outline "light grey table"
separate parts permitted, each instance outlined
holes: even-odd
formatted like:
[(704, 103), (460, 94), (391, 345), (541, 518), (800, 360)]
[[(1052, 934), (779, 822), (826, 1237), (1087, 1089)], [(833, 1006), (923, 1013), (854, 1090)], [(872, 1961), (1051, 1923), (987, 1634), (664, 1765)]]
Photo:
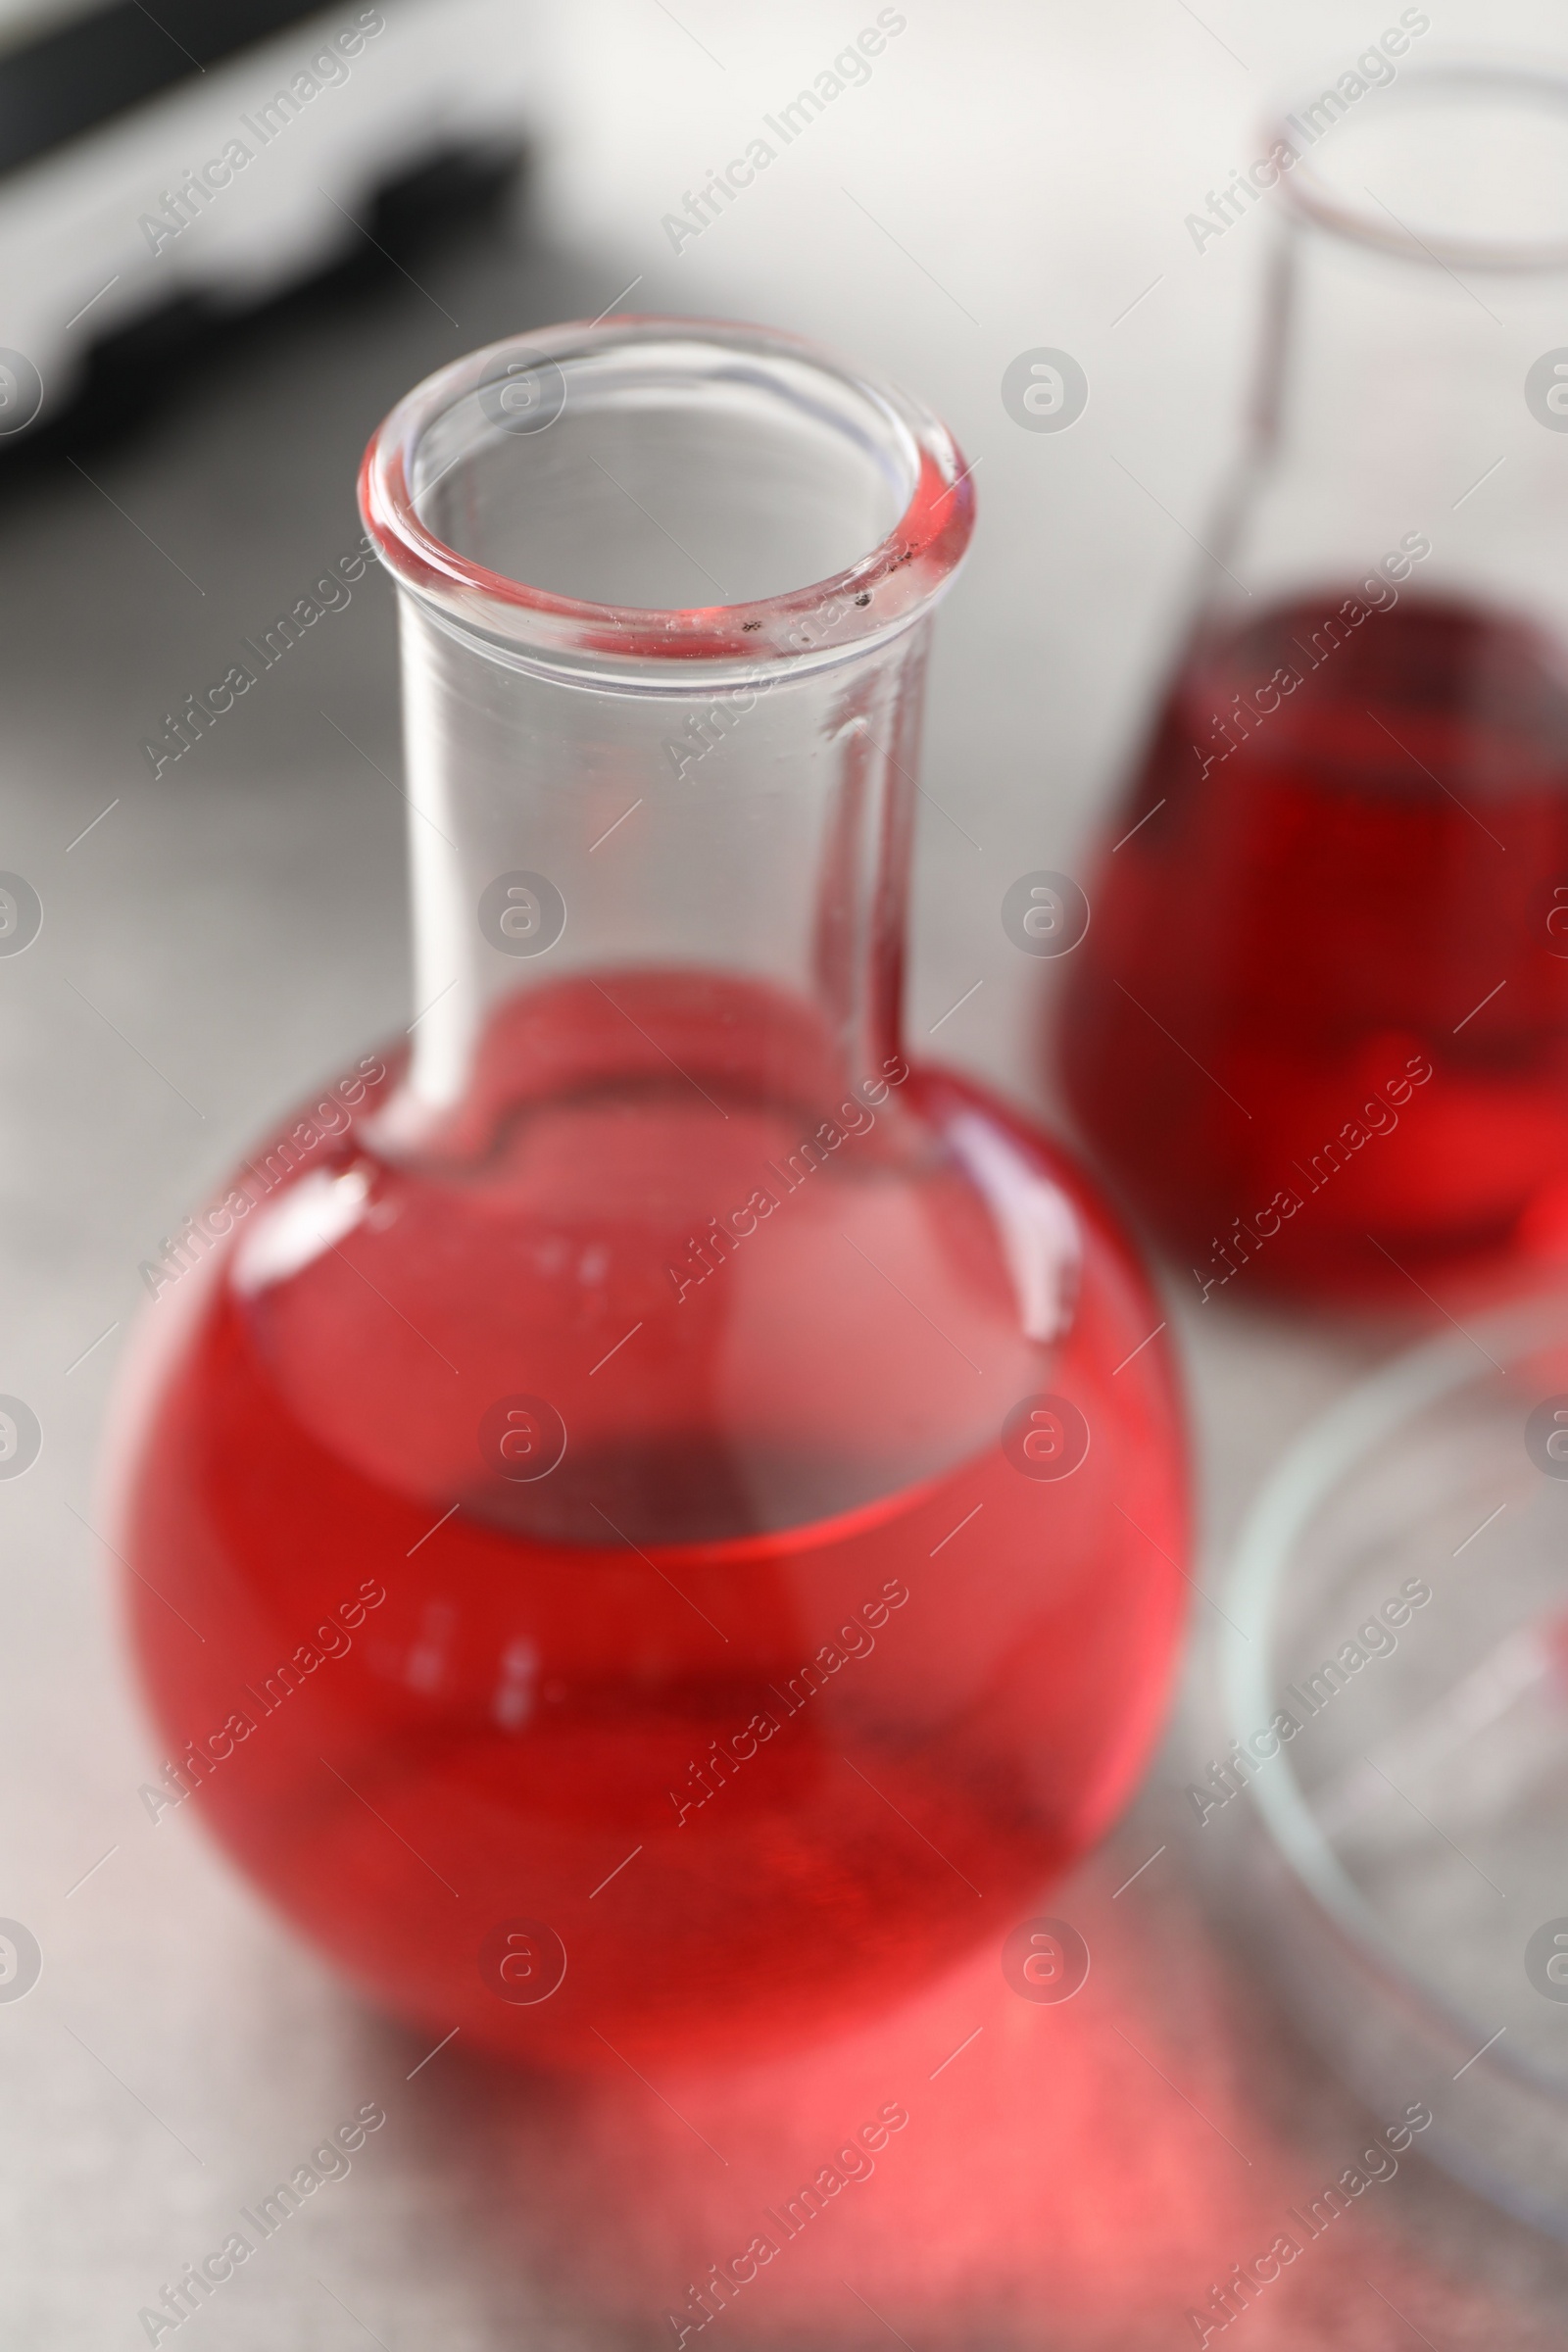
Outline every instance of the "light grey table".
[[(135, 1793), (154, 1759), (122, 1654), (111, 1563), (95, 1539), (94, 1448), (145, 1256), (292, 1096), (409, 1019), (391, 597), (371, 576), (193, 755), (153, 781), (140, 739), (357, 536), (351, 480), (368, 427), (429, 367), (505, 329), (602, 310), (633, 278), (638, 307), (761, 312), (849, 343), (947, 407), (980, 467), (983, 531), (940, 633), (925, 777), (973, 840), (923, 814), (911, 1027), (918, 1038), (977, 977), (986, 985), (943, 1032), (944, 1049), (1035, 1102), (1032, 986), (994, 916), (1014, 872), (1072, 862), (1140, 716), (1240, 400), (1252, 258), (1183, 255), (1180, 215), (1244, 133), (1274, 19), (1235, 9), (1219, 30), (1147, 0), (1099, 29), (1065, 11), (911, 15), (907, 46), (752, 212), (674, 255), (659, 217), (737, 125), (840, 47), (861, 21), (812, 7), (788, 25), (728, 26), (715, 8), (661, 12), (627, 2), (551, 25), (561, 124), (533, 238), (474, 236), (410, 283), (291, 320), (174, 384), (148, 433), (0, 496), (0, 600), (8, 678), (0, 775), (0, 864), (28, 874), (47, 906), (37, 947), (0, 967), (0, 1386), (33, 1402), (47, 1440), (32, 1473), (0, 1487), (0, 1912), (28, 1922), (47, 1955), (37, 1989), (0, 2012), (0, 2344), (31, 2352), (108, 2352), (147, 2340), (136, 2315), (337, 2123), (375, 2099), (386, 2126), (179, 2333), (217, 2348), (671, 2344), (666, 2310), (886, 2101), (904, 2102), (909, 2126), (721, 2322), (733, 2339), (1150, 2347), (1197, 2340), (1183, 2313), (1363, 2144), (1368, 2120), (1323, 2077), (1199, 1893), (1176, 1743), (1130, 1818), (1058, 1899), (1095, 1947), (1092, 1986), (1059, 2012), (1013, 2001), (991, 1954), (862, 2037), (742, 2077), (563, 2088), (499, 2077), (457, 2044), (436, 2056), (358, 2007), (233, 1877), (186, 1810), (151, 1824)], [(1568, 2322), (1568, 2263), (1411, 2159), (1247, 2316), (1252, 2345), (1547, 2347)], [(1278, 1449), (1383, 1344), (1188, 1304), (1175, 1290), (1201, 1459), (1205, 1588), (1246, 1501)], [(1096, 398), (1071, 447), (1015, 433), (995, 389), (1015, 350), (1058, 340), (1084, 352)], [(1197, 1600), (1188, 1723), (1203, 1740), (1208, 1604)], [(1336, 7), (1318, 37), (1355, 47), (1367, 28)]]

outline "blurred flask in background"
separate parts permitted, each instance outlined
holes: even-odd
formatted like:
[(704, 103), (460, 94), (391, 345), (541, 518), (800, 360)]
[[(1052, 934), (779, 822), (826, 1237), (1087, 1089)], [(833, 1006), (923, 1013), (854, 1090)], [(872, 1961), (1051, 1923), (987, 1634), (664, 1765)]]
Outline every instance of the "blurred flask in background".
[(1349, 74), (1280, 122), (1251, 179), (1281, 188), (1287, 229), (1271, 281), (1252, 442), (1209, 540), (1202, 594), (1130, 797), (1109, 827), (1056, 1049), (1076, 1117), (1132, 1201), (1208, 1296), (1235, 1281), (1336, 1302), (1423, 1304), (1417, 1288), (1443, 1276), (1485, 1286), (1568, 1250), (1568, 82), (1509, 69), (1413, 63), (1381, 81)]

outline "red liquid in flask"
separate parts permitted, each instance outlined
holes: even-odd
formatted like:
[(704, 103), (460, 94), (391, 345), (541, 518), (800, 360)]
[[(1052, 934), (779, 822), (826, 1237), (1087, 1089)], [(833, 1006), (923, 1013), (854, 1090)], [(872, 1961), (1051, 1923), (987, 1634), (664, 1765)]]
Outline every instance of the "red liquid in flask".
[(1421, 1302), (1408, 1278), (1493, 1275), (1531, 1253), (1560, 1254), (1568, 1229), (1568, 670), (1544, 636), (1458, 605), (1409, 599), (1349, 623), (1337, 603), (1283, 607), (1233, 636), (1202, 646), (1170, 695), (1117, 849), (1103, 859), (1063, 1032), (1064, 1074), (1078, 1118), (1143, 1214), (1194, 1265), (1198, 1278)]
[[(963, 1083), (893, 1064), (830, 1088), (807, 1019), (742, 982), (622, 973), (540, 991), (495, 1016), (456, 1153), (400, 1162), (374, 1148), (374, 1116), (318, 1144), (151, 1312), (122, 1513), (135, 1642), (159, 1721), (211, 1830), (309, 1936), (380, 2000), (419, 2024), (547, 2063), (722, 2051), (800, 2039), (895, 2000), (992, 1934), (1104, 1828), (1154, 1737), (1178, 1633), (1184, 1538), (1179, 1437), (1161, 1342), (1123, 1362), (1160, 1319), (1144, 1283), (1084, 1185), (1045, 1143)], [(999, 1442), (1009, 1409), (1048, 1392), (1082, 1413), (1090, 1448), (1068, 1477), (1023, 1475)]]

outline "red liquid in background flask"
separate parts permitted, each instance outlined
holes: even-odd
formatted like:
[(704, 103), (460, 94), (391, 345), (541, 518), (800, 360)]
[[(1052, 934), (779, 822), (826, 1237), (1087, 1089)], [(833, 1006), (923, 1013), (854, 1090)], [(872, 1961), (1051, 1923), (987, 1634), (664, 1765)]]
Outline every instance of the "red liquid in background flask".
[(1060, 1035), (1064, 1076), (1077, 1118), (1133, 1202), (1203, 1284), (1268, 1287), (1422, 1305), (1412, 1282), (1495, 1274), (1568, 1247), (1568, 667), (1546, 636), (1461, 604), (1409, 597), (1348, 625), (1339, 599), (1277, 608), (1241, 631), (1201, 643), (1170, 693), (1135, 795), (1114, 827), (1120, 845), (1102, 858)]
[[(519, 2055), (567, 2062), (752, 2047), (810, 2034), (900, 1997), (982, 1936), (1004, 1933), (1041, 1886), (1086, 1848), (1123, 1798), (1159, 1720), (1180, 1616), (1183, 1514), (1171, 1388), (1161, 1341), (1125, 1360), (1160, 1320), (1144, 1281), (1061, 1156), (965, 1084), (905, 1067), (831, 1081), (798, 1015), (760, 993), (668, 972), (537, 994), (500, 1018), (486, 1043), (460, 1164), (396, 1164), (354, 1130), (322, 1139), (265, 1196), (289, 1155), (258, 1153), (240, 1179), (259, 1202), (156, 1306), (122, 1517), (135, 1642), (160, 1722), (209, 1829), (318, 1944), (395, 2011)], [(1004, 1417), (1040, 1396), (1068, 1397), (1090, 1436), (1042, 1413), (1004, 1450)]]

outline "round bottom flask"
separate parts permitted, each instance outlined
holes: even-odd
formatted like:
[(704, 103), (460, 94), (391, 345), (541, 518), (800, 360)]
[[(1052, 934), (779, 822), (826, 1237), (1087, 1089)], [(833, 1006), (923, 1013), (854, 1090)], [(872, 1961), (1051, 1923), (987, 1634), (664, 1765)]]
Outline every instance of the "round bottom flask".
[(154, 1301), (123, 1396), (115, 1474), (135, 1643), (178, 1793), (312, 1942), (388, 2008), (530, 2061), (577, 2065), (737, 2051), (809, 2037), (897, 1999), (993, 1935), (1103, 1830), (1156, 1733), (1178, 1634), (1184, 1535), (1179, 1425), (1156, 1306), (1105, 1211), (1060, 1152), (964, 1081), (909, 1063), (898, 1032), (910, 800), (929, 618), (968, 541), (972, 493), (951, 439), (914, 404), (780, 336), (673, 321), (614, 321), (517, 338), (430, 378), (379, 429), (365, 464), (366, 519), (401, 591), (418, 1004), (412, 1054), (368, 1060), (252, 1157)]

